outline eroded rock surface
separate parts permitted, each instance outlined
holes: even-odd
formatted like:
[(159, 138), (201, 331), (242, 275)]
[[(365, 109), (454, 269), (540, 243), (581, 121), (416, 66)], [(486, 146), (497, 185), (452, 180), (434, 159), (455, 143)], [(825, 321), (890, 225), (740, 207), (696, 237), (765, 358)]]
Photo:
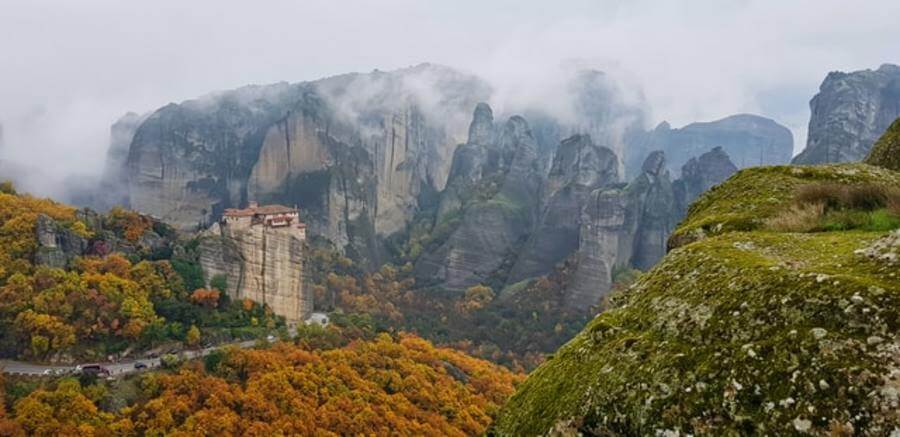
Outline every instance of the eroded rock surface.
[(292, 226), (277, 228), (259, 225), (242, 228), (233, 226), (215, 224), (204, 233), (199, 245), (200, 263), (208, 281), (219, 275), (225, 275), (227, 282), (227, 293), (234, 299), (249, 299), (269, 306), (275, 314), (285, 317), (287, 323), (297, 323), (307, 320), (313, 309), (312, 292), (306, 284), (304, 267), (306, 262), (303, 240)]
[(793, 151), (793, 137), (789, 129), (768, 118), (749, 114), (738, 114), (714, 121), (691, 123), (679, 129), (674, 129), (665, 121), (654, 129), (642, 134), (632, 136), (630, 147), (626, 156), (626, 167), (631, 178), (640, 171), (640, 165), (649, 153), (656, 150), (665, 152), (670, 172), (676, 177), (680, 176), (679, 171), (686, 163), (716, 147), (721, 147), (739, 169), (752, 166), (784, 164), (790, 162)]
[(582, 222), (582, 211), (591, 192), (596, 189), (619, 182), (619, 161), (615, 153), (608, 148), (595, 145), (589, 135), (575, 135), (563, 141), (560, 145), (543, 188), (541, 196), (541, 210), (539, 220), (527, 244), (519, 255), (508, 279), (508, 283), (514, 283), (524, 279), (546, 274), (556, 265), (578, 249)]
[(437, 221), (445, 220), (452, 216), (460, 217), (458, 225), (434, 252), (424, 254), (416, 263), (416, 276), (424, 283), (437, 282), (451, 289), (461, 289), (484, 282), (513, 256), (513, 250), (523, 244), (534, 222), (538, 205), (541, 176), (536, 143), (527, 123), (522, 117), (514, 116), (500, 125), (494, 124), (491, 109), (482, 103), (476, 108), (471, 125), (469, 142), (457, 148), (447, 190), (440, 204)]
[(818, 93), (810, 102), (811, 115), (806, 148), (792, 161), (797, 164), (809, 164), (859, 161), (865, 158), (875, 142), (895, 119), (900, 118), (900, 67), (886, 63), (876, 70), (863, 70), (850, 73), (836, 72), (829, 73), (821, 85)]

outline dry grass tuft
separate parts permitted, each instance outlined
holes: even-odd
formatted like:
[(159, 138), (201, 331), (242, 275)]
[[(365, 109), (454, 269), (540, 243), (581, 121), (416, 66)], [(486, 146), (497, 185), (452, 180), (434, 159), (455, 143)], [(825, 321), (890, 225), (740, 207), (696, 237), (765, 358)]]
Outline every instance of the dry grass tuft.
[(798, 187), (795, 194), (795, 200), (797, 204), (823, 204), (827, 210), (850, 209), (854, 210), (871, 211), (887, 207), (890, 205), (900, 203), (900, 188), (891, 187), (875, 184), (850, 185), (835, 183), (819, 183)]
[(811, 232), (817, 228), (821, 219), (825, 212), (825, 203), (808, 203), (792, 205), (789, 209), (784, 211), (777, 215), (766, 220), (765, 225), (769, 229), (781, 232)]

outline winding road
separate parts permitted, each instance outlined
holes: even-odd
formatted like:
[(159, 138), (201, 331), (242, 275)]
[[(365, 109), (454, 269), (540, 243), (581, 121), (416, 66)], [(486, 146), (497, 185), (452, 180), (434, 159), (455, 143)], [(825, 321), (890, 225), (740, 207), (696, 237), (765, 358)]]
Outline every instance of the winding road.
[[(118, 362), (103, 362), (81, 363), (77, 365), (47, 365), (14, 360), (0, 360), (0, 369), (4, 374), (37, 376), (44, 375), (60, 375), (76, 373), (76, 367), (90, 364), (99, 364), (110, 372), (110, 377), (124, 376), (128, 374), (137, 373), (161, 367), (161, 358), (147, 358)], [(184, 350), (176, 354), (181, 360), (189, 360), (205, 356), (217, 349), (230, 346), (234, 346), (243, 349), (254, 347), (259, 340), (250, 340), (234, 343), (228, 343), (197, 350)], [(135, 368), (136, 363), (143, 363), (146, 368)]]

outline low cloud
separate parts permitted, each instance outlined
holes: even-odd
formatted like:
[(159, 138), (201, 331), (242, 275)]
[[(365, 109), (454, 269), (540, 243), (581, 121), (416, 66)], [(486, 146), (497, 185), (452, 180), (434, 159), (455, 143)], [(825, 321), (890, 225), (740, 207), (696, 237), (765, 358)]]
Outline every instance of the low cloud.
[(142, 113), (168, 103), (247, 84), (310, 80), (351, 71), (389, 70), (427, 62), (446, 64), (483, 77), (492, 82), (495, 110), (537, 105), (564, 116), (569, 109), (564, 96), (565, 75), (573, 64), (608, 71), (626, 91), (622, 98), (647, 101), (650, 125), (666, 119), (676, 126), (740, 112), (762, 113), (792, 128), (798, 150), (804, 146), (809, 100), (828, 71), (876, 68), (884, 62), (900, 63), (899, 1), (875, 0), (848, 7), (845, 1), (829, 0), (777, 2), (755, 0), (697, 1), (603, 1), (575, 0), (555, 3), (502, 0), (494, 2), (463, 1), (444, 3), (401, 0), (387, 2), (315, 0), (301, 2), (278, 0), (262, 3), (215, 0), (135, 2), (108, 0), (65, 1), (37, 0), (6, 5), (0, 17), (0, 51), (5, 59), (0, 75), (0, 121), (4, 133), (0, 159), (29, 169), (28, 189), (55, 196), (71, 177), (96, 175), (102, 168), (111, 124), (128, 110)]

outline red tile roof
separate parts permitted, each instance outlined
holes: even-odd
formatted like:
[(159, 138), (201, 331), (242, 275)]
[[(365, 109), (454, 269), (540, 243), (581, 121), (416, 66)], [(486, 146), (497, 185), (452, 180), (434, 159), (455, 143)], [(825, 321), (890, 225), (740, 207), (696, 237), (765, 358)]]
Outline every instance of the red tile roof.
[(237, 209), (229, 208), (224, 211), (223, 215), (229, 217), (251, 217), (255, 215), (255, 211), (250, 209)]
[(281, 205), (275, 204), (271, 205), (267, 205), (256, 208), (256, 213), (265, 215), (276, 214), (296, 213), (298, 211), (296, 209)]

